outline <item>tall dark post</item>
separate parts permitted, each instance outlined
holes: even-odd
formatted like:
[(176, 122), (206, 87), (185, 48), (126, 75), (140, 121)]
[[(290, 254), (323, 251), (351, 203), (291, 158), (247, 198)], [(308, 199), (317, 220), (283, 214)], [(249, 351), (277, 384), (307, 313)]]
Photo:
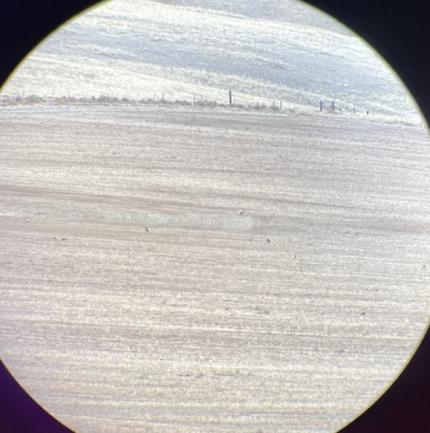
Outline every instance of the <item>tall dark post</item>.
[(232, 90), (229, 90), (229, 105), (232, 105), (233, 104), (232, 95)]
[(323, 102), (324, 101), (320, 100), (320, 112), (324, 111), (323, 110)]

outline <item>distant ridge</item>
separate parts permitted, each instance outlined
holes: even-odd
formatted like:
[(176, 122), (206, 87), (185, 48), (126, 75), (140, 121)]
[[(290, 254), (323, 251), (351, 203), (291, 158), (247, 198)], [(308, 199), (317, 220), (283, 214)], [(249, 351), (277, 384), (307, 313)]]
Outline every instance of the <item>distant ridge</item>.
[(386, 65), (367, 45), (331, 18), (295, 0), (232, 0), (175, 0), (145, 1), (115, 0), (94, 9), (63, 28), (32, 54), (25, 64), (6, 85), (4, 94), (21, 95), (90, 97), (104, 95), (120, 98), (158, 98), (163, 95), (172, 100), (185, 100), (200, 98), (226, 103), (228, 90), (233, 90), (237, 104), (271, 104), (274, 100), (300, 107), (316, 107), (321, 100), (332, 100), (344, 110), (352, 112), (356, 110), (408, 119), (417, 118), (416, 108), (405, 89)]

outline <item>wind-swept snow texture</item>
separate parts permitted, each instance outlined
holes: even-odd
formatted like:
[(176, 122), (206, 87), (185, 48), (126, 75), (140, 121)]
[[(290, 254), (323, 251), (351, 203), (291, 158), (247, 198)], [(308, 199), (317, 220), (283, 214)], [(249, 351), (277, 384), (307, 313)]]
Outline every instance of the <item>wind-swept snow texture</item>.
[(152, 107), (78, 105), (54, 107), (0, 107), (0, 356), (17, 379), (38, 402), (78, 433), (333, 433), (357, 416), (392, 382), (412, 354), (428, 322), (430, 302), (430, 170), (428, 134), (421, 128), (330, 116), (303, 116)]
[(187, 0), (171, 1), (117, 0), (105, 3), (67, 25), (50, 38), (33, 53), (5, 89), (6, 94), (53, 96), (97, 96), (102, 95), (133, 98), (164, 97), (168, 99), (190, 99), (202, 97), (224, 103), (228, 101), (228, 90), (232, 89), (236, 103), (270, 103), (274, 100), (282, 100), (294, 107), (318, 107), (320, 100), (334, 100), (343, 111), (359, 111), (416, 121), (419, 117), (415, 105), (404, 87), (386, 63), (364, 42), (333, 19), (303, 3), (293, 0), (241, 0), (225, 1)]

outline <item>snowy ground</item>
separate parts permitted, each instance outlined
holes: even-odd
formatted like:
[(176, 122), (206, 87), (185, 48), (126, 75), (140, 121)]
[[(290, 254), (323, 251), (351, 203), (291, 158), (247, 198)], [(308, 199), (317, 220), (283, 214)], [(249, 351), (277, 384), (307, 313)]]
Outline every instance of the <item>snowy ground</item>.
[(78, 433), (199, 432), (332, 433), (360, 413), (391, 383), (413, 353), (427, 325), (430, 302), (430, 172), (428, 135), (422, 128), (326, 115), (284, 115), (155, 107), (77, 105), (72, 107), (0, 107), (0, 347), (2, 360), (36, 400)]

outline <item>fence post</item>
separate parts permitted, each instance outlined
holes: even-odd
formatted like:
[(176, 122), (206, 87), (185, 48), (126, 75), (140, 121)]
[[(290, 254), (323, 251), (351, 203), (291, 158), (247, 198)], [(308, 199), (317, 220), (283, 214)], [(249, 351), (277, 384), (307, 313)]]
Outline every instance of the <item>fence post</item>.
[(324, 111), (323, 110), (323, 102), (324, 101), (320, 100), (320, 112)]
[(232, 97), (232, 90), (229, 90), (229, 105), (232, 105), (233, 102)]

